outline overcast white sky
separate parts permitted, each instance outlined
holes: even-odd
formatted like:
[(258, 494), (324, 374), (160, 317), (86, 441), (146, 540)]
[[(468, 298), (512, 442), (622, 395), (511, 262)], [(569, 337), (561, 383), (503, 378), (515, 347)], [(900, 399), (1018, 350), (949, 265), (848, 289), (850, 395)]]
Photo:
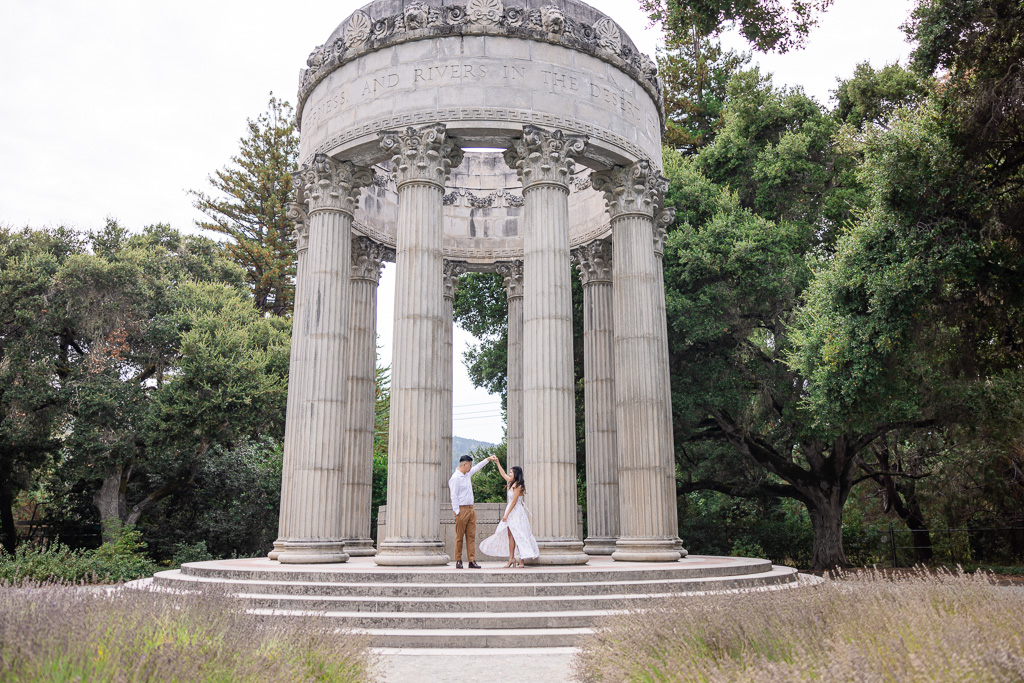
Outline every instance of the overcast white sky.
[[(285, 4), (263, 0), (176, 0), (172, 2), (141, 2), (137, 0), (1, 0), (0, 5), (0, 224), (12, 227), (62, 225), (86, 229), (100, 228), (108, 215), (134, 230), (159, 221), (190, 232), (198, 216), (185, 192), (189, 189), (206, 189), (206, 175), (223, 166), (236, 151), (247, 120), (264, 111), (270, 91), (294, 104), (299, 72), (309, 52), (328, 37), (336, 26), (365, 2), (310, 0)], [(912, 0), (837, 0), (818, 26), (805, 50), (784, 55), (755, 55), (755, 61), (775, 75), (776, 84), (801, 85), (813, 96), (825, 102), (838, 77), (849, 77), (856, 63), (867, 60), (877, 67), (907, 58), (910, 48), (899, 29), (912, 5)], [(498, 399), (471, 387), (460, 358), (471, 336), (456, 329), (455, 435), (492, 442), (501, 441), (503, 429)], [(633, 0), (590, 0), (590, 4), (616, 19), (642, 50), (652, 55), (661, 39)], [(392, 322), (393, 266), (388, 267), (380, 287), (379, 333), (389, 362)]]

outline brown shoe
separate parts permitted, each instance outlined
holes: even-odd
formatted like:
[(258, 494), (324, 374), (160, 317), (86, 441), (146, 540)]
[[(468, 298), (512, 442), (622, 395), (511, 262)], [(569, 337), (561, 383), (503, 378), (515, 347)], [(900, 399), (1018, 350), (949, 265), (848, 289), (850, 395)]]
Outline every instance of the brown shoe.
[(481, 568), (480, 565), (473, 561), (472, 561), (468, 563), (468, 568), (476, 569)]
[(463, 564), (461, 560), (458, 560), (456, 563), (456, 569), (463, 569)]

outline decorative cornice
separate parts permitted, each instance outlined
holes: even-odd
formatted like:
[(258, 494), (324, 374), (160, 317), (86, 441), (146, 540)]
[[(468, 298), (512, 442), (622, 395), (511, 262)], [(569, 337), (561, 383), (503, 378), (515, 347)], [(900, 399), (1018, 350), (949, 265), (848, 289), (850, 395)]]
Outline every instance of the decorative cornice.
[(504, 153), (505, 161), (517, 174), (524, 187), (524, 193), (529, 187), (540, 184), (558, 184), (568, 190), (575, 165), (575, 156), (582, 154), (586, 147), (587, 136), (567, 135), (560, 129), (551, 131), (532, 125), (525, 125), (523, 129), (523, 136)]
[(330, 210), (343, 212), (352, 215), (358, 205), (359, 191), (372, 183), (372, 170), (358, 166), (348, 161), (338, 161), (324, 154), (317, 154), (312, 164), (304, 164), (293, 176), (298, 198), (308, 205), (308, 213), (312, 214), (321, 210)]
[(523, 261), (519, 260), (514, 261), (500, 262), (495, 263), (495, 269), (497, 273), (503, 276), (503, 285), (506, 291), (507, 299), (520, 298), (524, 297), (524, 278)]
[(591, 284), (612, 282), (612, 268), (613, 246), (610, 241), (601, 239), (590, 242), (571, 251), (571, 257), (581, 276), (582, 284), (586, 286)]
[(522, 196), (513, 194), (506, 189), (496, 190), (485, 197), (481, 197), (464, 188), (456, 188), (450, 193), (443, 196), (443, 204), (447, 206), (460, 206), (474, 208), (492, 208), (521, 207), (525, 204)]
[(654, 248), (655, 254), (659, 257), (663, 257), (668, 227), (674, 222), (676, 214), (676, 208), (672, 207), (667, 207), (661, 211), (655, 219), (654, 232)]
[(443, 296), (448, 299), (454, 299), (456, 285), (458, 277), (466, 272), (468, 264), (462, 261), (454, 261), (445, 259), (443, 267), (444, 279), (444, 283)]
[(604, 193), (607, 206), (613, 220), (621, 216), (639, 214), (652, 217), (658, 206), (662, 204), (669, 180), (660, 175), (657, 168), (648, 160), (641, 160), (629, 166), (618, 166), (606, 171), (593, 173), (591, 177), (595, 189)]
[(340, 37), (315, 49), (306, 60), (308, 68), (302, 71), (296, 112), (299, 125), (306, 100), (316, 86), (333, 71), (367, 53), (404, 42), (459, 35), (484, 35), (503, 36), (552, 43), (591, 55), (613, 65), (628, 74), (643, 87), (657, 104), (664, 128), (663, 88), (654, 60), (637, 50), (610, 18), (594, 12), (600, 18), (590, 23), (567, 17), (561, 8), (554, 4), (535, 9), (511, 6), (499, 0), (468, 0), (467, 5), (443, 5), (421, 1), (407, 4), (401, 13), (373, 18), (361, 9), (350, 16)]
[(304, 252), (308, 247), (309, 225), (307, 207), (305, 204), (297, 202), (290, 202), (285, 205), (286, 214), (286, 218), (295, 224), (295, 228), (293, 233), (296, 243), (296, 253)]
[(351, 279), (356, 280), (363, 280), (378, 283), (383, 267), (383, 262), (394, 260), (394, 250), (365, 236), (356, 236), (352, 238), (351, 259), (352, 268)]
[(463, 152), (446, 134), (446, 126), (440, 122), (418, 128), (408, 127), (403, 131), (388, 131), (380, 133), (380, 145), (385, 151), (393, 154), (391, 161), (394, 168), (395, 180), (398, 186), (415, 181), (430, 182), (443, 187), (449, 176), (451, 168), (460, 165), (463, 159)]

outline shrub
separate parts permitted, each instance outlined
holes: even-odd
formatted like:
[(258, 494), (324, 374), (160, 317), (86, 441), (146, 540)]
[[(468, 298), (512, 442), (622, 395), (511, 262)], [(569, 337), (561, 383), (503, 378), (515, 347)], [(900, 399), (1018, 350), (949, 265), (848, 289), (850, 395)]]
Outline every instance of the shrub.
[(103, 544), (95, 550), (72, 550), (58, 541), (42, 546), (23, 544), (18, 547), (14, 555), (0, 555), (0, 581), (13, 582), (33, 581), (37, 582), (54, 581), (77, 583), (118, 583), (152, 575), (157, 568), (145, 554), (145, 545), (138, 530), (131, 528), (123, 528), (114, 540)]
[(198, 562), (207, 561), (215, 559), (212, 554), (208, 552), (205, 541), (200, 541), (193, 544), (181, 543), (176, 544), (173, 548), (174, 553), (172, 560), (172, 564), (176, 566), (190, 562)]
[(856, 575), (844, 575), (817, 587), (733, 595), (681, 596), (659, 607), (614, 617), (583, 646), (575, 664), (581, 681), (674, 681), (786, 683), (804, 681), (1024, 681), (1024, 592), (997, 587), (989, 576), (945, 573), (935, 575), (899, 574), (888, 578), (874, 571)]
[(159, 594), (121, 589), (102, 593), (66, 586), (25, 585), (0, 589), (0, 680), (9, 681), (335, 681), (340, 682), (368, 680), (372, 659), (361, 637), (337, 632), (321, 619), (280, 620), (267, 624), (244, 612), (226, 595)]

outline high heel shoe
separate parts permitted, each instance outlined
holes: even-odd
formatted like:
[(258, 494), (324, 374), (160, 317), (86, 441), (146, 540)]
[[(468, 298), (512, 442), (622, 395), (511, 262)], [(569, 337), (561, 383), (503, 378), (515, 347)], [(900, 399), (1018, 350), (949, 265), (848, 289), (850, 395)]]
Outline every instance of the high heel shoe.
[(512, 567), (514, 568), (514, 560), (510, 560), (503, 568), (507, 568)]

